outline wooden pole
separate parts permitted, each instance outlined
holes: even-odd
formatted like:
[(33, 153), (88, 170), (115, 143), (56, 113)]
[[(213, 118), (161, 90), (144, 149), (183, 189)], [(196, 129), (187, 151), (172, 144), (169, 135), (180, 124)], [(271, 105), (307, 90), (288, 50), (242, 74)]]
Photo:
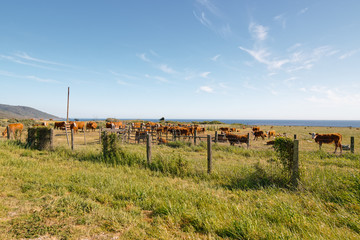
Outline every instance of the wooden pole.
[(211, 140), (211, 135), (207, 135), (207, 153), (208, 167), (207, 172), (209, 175), (212, 171), (212, 155)]
[(219, 142), (218, 141), (218, 131), (215, 131), (215, 143)]
[(67, 142), (67, 143), (70, 148), (70, 144), (69, 141), (67, 128), (68, 124), (65, 124), (65, 130)]
[(101, 144), (102, 141), (101, 140), (102, 127), (100, 128), (99, 129), (99, 143)]
[(297, 138), (297, 135), (295, 133), (294, 135), (294, 140), (298, 139)]
[(128, 143), (130, 143), (131, 127), (129, 125), (128, 132)]
[(7, 126), (7, 139), (10, 140), (11, 139), (11, 135), (10, 128), (11, 127)]
[(151, 141), (152, 143), (150, 135), (148, 132), (146, 136), (147, 141), (146, 145), (147, 155), (147, 162), (149, 166), (151, 163)]
[(50, 150), (54, 150), (54, 129), (50, 129)]
[(84, 135), (84, 144), (86, 145), (87, 144), (86, 141), (86, 135), (85, 131), (86, 133), (85, 129), (86, 128), (83, 129)]
[(351, 153), (354, 153), (354, 138), (355, 137), (351, 136), (351, 143), (350, 147)]
[(196, 145), (197, 144), (196, 139), (197, 135), (197, 131), (195, 127), (194, 132), (194, 145)]
[(74, 150), (74, 129), (71, 129), (71, 150)]
[(294, 140), (294, 145), (293, 162), (291, 172), (291, 183), (294, 188), (296, 188), (298, 187), (299, 175), (299, 140)]
[(68, 91), (67, 104), (67, 123), (69, 120), (69, 99), (70, 91), (70, 87), (68, 87)]
[(247, 136), (247, 150), (249, 148), (250, 144), (250, 133), (248, 133)]

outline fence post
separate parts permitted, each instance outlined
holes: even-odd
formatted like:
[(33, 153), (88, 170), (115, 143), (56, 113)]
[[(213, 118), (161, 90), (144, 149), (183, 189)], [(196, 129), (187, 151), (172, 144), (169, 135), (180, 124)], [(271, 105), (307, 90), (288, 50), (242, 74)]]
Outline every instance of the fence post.
[(74, 129), (71, 129), (71, 150), (74, 150)]
[(10, 140), (11, 139), (11, 135), (10, 128), (11, 127), (7, 126), (7, 139)]
[(299, 140), (294, 140), (294, 146), (293, 151), (294, 149), (293, 158), (293, 162), (291, 172), (291, 182), (292, 186), (296, 188), (298, 187), (299, 175)]
[(152, 143), (150, 135), (148, 132), (146, 136), (147, 141), (146, 145), (147, 157), (147, 162), (149, 166), (151, 163), (151, 141)]
[(210, 174), (212, 170), (212, 156), (211, 141), (211, 135), (207, 135), (207, 154), (208, 166), (207, 173)]
[(215, 140), (214, 140), (216, 144), (218, 141), (218, 133), (219, 132), (215, 131)]
[(297, 135), (295, 133), (294, 135), (294, 140), (298, 139), (297, 138)]
[(50, 129), (50, 150), (54, 150), (54, 129)]
[(351, 153), (354, 153), (354, 138), (355, 137), (351, 136), (351, 146), (350, 144)]
[(197, 135), (197, 131), (195, 127), (194, 132), (194, 145), (196, 145), (197, 144), (196, 139)]
[(84, 143), (86, 146), (86, 132), (85, 134), (86, 130), (85, 132), (85, 127), (83, 128), (84, 136)]
[(131, 127), (129, 125), (128, 132), (128, 143), (130, 143)]
[(101, 145), (101, 136), (102, 132), (102, 128), (103, 127), (99, 128), (99, 142)]
[(70, 147), (69, 141), (67, 128), (68, 124), (65, 124), (65, 130), (67, 142), (68, 146)]
[(250, 144), (250, 133), (248, 133), (247, 136), (247, 150), (249, 148)]

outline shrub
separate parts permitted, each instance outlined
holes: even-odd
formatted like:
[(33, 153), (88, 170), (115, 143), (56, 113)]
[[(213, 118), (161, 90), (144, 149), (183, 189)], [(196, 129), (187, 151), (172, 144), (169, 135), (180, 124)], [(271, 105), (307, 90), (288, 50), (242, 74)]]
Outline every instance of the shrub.
[(284, 137), (280, 137), (275, 139), (274, 148), (281, 163), (285, 171), (289, 173), (290, 175), (293, 164), (293, 158), (294, 150), (293, 145), (294, 147), (294, 142), (292, 139)]

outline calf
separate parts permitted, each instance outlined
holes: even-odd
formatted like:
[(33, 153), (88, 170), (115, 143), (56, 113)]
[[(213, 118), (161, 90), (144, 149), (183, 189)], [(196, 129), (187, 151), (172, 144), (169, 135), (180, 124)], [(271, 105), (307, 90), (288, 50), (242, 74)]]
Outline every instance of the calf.
[(342, 135), (338, 133), (324, 134), (313, 133), (309, 133), (315, 141), (315, 142), (319, 144), (319, 148), (321, 151), (321, 147), (323, 143), (330, 144), (330, 143), (334, 143), (335, 145), (335, 149), (334, 153), (336, 153), (338, 146), (340, 149), (340, 153), (342, 153), (342, 146), (341, 142), (342, 138)]
[(264, 140), (265, 137), (267, 137), (267, 134), (262, 131), (256, 131), (252, 133), (254, 134), (254, 140), (255, 140), (259, 139), (257, 138), (260, 137)]

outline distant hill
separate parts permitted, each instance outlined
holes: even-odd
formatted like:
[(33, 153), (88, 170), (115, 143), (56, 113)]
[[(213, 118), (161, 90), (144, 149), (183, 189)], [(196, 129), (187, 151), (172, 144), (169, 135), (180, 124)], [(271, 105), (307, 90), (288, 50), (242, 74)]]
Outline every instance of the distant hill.
[(30, 107), (22, 106), (14, 106), (2, 104), (0, 104), (0, 119), (4, 119), (15, 118), (19, 119), (30, 118), (40, 118), (44, 119), (57, 118), (56, 116), (46, 113)]

